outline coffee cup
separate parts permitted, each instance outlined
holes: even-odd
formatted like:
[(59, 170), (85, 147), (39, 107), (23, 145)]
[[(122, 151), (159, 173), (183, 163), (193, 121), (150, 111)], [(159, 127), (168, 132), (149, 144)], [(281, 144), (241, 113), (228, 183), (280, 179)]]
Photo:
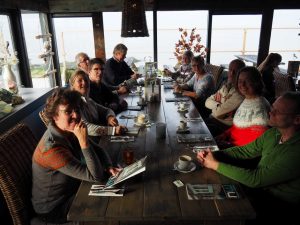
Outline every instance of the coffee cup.
[(179, 128), (183, 130), (187, 128), (187, 122), (186, 122), (182, 120), (181, 122), (180, 120), (179, 127)]
[(190, 156), (186, 155), (182, 155), (179, 157), (178, 164), (178, 169), (182, 170), (186, 170), (189, 168), (191, 161), (192, 163), (192, 158)]
[(184, 102), (180, 102), (179, 104), (179, 108), (180, 110), (184, 110), (185, 108), (185, 103)]
[(137, 122), (140, 124), (144, 124), (145, 122), (146, 115), (144, 114), (139, 114), (137, 118)]
[(145, 100), (142, 96), (139, 98), (139, 102), (137, 102), (141, 105), (143, 105), (145, 102)]
[(167, 138), (166, 137), (166, 123), (161, 122), (157, 122), (159, 123), (156, 123), (156, 138), (161, 139)]

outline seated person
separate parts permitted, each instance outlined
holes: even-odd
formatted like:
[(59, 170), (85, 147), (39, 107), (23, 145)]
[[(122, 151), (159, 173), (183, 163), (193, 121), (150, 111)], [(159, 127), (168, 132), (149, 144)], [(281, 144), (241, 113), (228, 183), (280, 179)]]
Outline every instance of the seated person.
[(103, 60), (98, 58), (94, 58), (89, 61), (89, 71), (90, 87), (90, 91), (89, 96), (97, 103), (111, 109), (116, 113), (120, 112), (127, 109), (127, 102), (123, 99), (119, 98), (118, 93), (119, 89), (114, 91), (114, 93), (104, 84), (101, 82), (104, 68), (104, 62)]
[(138, 74), (134, 73), (124, 60), (126, 57), (127, 51), (127, 47), (123, 44), (119, 44), (117, 45), (116, 45), (113, 51), (113, 57), (109, 59), (106, 61), (104, 73), (103, 78), (103, 83), (112, 90), (117, 90), (121, 86), (125, 86), (126, 88), (126, 92), (119, 94), (123, 94), (129, 91), (129, 89), (137, 84)]
[(92, 182), (100, 181), (103, 177), (104, 170), (108, 171), (112, 175), (116, 175), (119, 169), (113, 168), (110, 158), (100, 147), (89, 142), (87, 134), (87, 130), (86, 126), (81, 119), (80, 112), (81, 97), (78, 92), (65, 89), (57, 89), (47, 100), (45, 110), (45, 115), (50, 122), (44, 134), (34, 152), (32, 160), (32, 197), (31, 199), (34, 210), (39, 218), (44, 222), (55, 223), (67, 223), (67, 214), (82, 180)]
[(273, 71), (277, 68), (280, 63), (282, 59), (281, 55), (277, 53), (270, 53), (262, 63), (258, 66), (258, 70), (261, 72), (263, 81), (265, 86), (264, 92), (263, 95), (271, 104), (275, 101), (275, 81)]
[(75, 57), (75, 61), (77, 66), (77, 68), (79, 68), (84, 71), (84, 72), (88, 74), (88, 69), (89, 57), (86, 53), (82, 52), (78, 53)]
[[(117, 135), (121, 134), (121, 133), (127, 129), (123, 126), (118, 125), (118, 121), (115, 116), (114, 112), (110, 109), (98, 104), (94, 101), (88, 96), (89, 90), (89, 79), (87, 74), (82, 70), (79, 69), (74, 72), (70, 78), (70, 85), (71, 89), (76, 91), (80, 93), (82, 97), (82, 105), (80, 109), (82, 118), (87, 126), (89, 136)], [(108, 126), (103, 126), (107, 124)]]
[(193, 72), (195, 73), (191, 79), (186, 83), (182, 84), (178, 84), (174, 86), (174, 91), (177, 92), (182, 92), (182, 95), (185, 96), (191, 97), (195, 105), (202, 117), (203, 118), (207, 118), (212, 110), (208, 110), (205, 106), (205, 102), (208, 96), (210, 96), (214, 91), (215, 86), (214, 85), (214, 80), (213, 76), (205, 71), (204, 66), (205, 65), (204, 60), (201, 56), (195, 56), (192, 60), (192, 64)]
[[(172, 77), (172, 79), (176, 80), (180, 83), (185, 83), (190, 79), (192, 78), (193, 73), (191, 63), (191, 61), (193, 57), (193, 52), (189, 50), (185, 51), (182, 57), (182, 64), (177, 71), (172, 73), (170, 70), (166, 69), (164, 69), (164, 73), (167, 75)], [(181, 81), (183, 82), (180, 82)]]
[[(268, 123), (272, 128), (268, 130), (254, 141), (244, 146), (234, 147), (226, 149), (222, 151), (212, 152), (208, 150), (202, 151), (197, 154), (197, 158), (201, 165), (205, 167), (216, 171), (221, 174), (241, 183), (249, 188), (249, 198), (257, 213), (255, 224), (299, 224), (300, 182), (300, 172), (299, 168), (300, 160), (300, 153), (299, 149), (300, 143), (300, 93), (294, 92), (287, 92), (278, 98), (273, 104)], [(245, 166), (247, 161), (259, 157), (259, 162), (255, 165)]]
[(207, 108), (212, 110), (210, 117), (205, 120), (205, 123), (214, 137), (222, 133), (233, 125), (233, 117), (236, 110), (242, 102), (244, 98), (238, 91), (236, 85), (237, 84), (236, 79), (238, 71), (242, 68), (245, 67), (245, 63), (241, 59), (236, 59), (231, 61), (229, 65), (227, 82), (223, 84), (217, 92), (206, 99), (205, 105)]
[(260, 72), (254, 67), (244, 67), (238, 72), (237, 81), (238, 90), (245, 98), (237, 110), (233, 118), (233, 125), (227, 130), (220, 135), (215, 138), (219, 146), (222, 148), (230, 146), (241, 146), (247, 144), (251, 142), (264, 133), (268, 128), (268, 121), (269, 117), (268, 114), (270, 110), (270, 104), (262, 95), (263, 88), (264, 86), (262, 81)]

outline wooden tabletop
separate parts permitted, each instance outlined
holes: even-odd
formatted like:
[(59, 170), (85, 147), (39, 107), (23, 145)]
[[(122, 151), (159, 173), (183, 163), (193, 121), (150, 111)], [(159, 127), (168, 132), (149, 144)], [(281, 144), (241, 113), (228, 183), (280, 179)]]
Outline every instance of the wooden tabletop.
[[(237, 183), (209, 169), (201, 168), (196, 160), (196, 154), (192, 152), (190, 145), (177, 142), (177, 135), (176, 131), (180, 120), (188, 118), (199, 118), (199, 113), (190, 101), (188, 113), (178, 113), (178, 106), (173, 102), (165, 102), (165, 97), (174, 97), (171, 90), (167, 91), (162, 91), (162, 101), (157, 103), (150, 103), (144, 108), (143, 112), (147, 113), (152, 124), (150, 128), (141, 128), (140, 132), (135, 142), (123, 144), (109, 142), (107, 138), (101, 138), (101, 144), (109, 153), (116, 165), (122, 161), (122, 150), (128, 147), (133, 148), (135, 153), (135, 158), (139, 159), (148, 154), (145, 172), (125, 181), (125, 194), (121, 197), (102, 197), (88, 196), (92, 183), (82, 182), (68, 215), (68, 220), (79, 221), (85, 221), (85, 225), (89, 221), (103, 221), (110, 224), (218, 224), (243, 224), (246, 219), (255, 218), (255, 213), (247, 198), (240, 189), (242, 198), (238, 199), (204, 200), (188, 200), (185, 187), (177, 188), (173, 183), (174, 180), (180, 180), (185, 184), (189, 183), (196, 184), (214, 184)], [(196, 170), (190, 173), (180, 173), (174, 169), (174, 164), (178, 159), (180, 154), (185, 154), (190, 155), (197, 166)], [(203, 133), (210, 134), (204, 122), (198, 120), (187, 123), (191, 133)], [(156, 139), (155, 122), (167, 122), (167, 135), (166, 139)], [(125, 124), (129, 127), (134, 125), (134, 119), (119, 119), (120, 124)], [(137, 96), (128, 96), (126, 99), (130, 105), (136, 105), (138, 98)], [(126, 111), (118, 115), (136, 114), (141, 113), (136, 111)]]

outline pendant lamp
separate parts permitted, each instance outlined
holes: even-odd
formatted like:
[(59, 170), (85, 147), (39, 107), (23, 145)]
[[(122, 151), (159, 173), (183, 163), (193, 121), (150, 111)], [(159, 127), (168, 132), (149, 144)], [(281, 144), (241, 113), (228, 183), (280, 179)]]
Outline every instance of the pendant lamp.
[(147, 37), (149, 36), (146, 19), (144, 3), (144, 0), (124, 0), (124, 2), (122, 14), (122, 22), (121, 37)]

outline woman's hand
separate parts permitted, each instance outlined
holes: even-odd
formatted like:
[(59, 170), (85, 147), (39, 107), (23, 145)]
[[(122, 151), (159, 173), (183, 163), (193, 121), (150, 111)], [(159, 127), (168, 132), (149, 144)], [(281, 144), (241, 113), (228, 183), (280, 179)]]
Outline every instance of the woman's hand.
[(107, 124), (110, 126), (118, 126), (118, 119), (117, 121), (116, 117), (112, 116), (109, 116), (107, 120)]
[(174, 88), (174, 92), (180, 93), (182, 90), (181, 86), (177, 84), (176, 84), (172, 87)]
[(82, 149), (87, 148), (88, 146), (88, 135), (87, 128), (83, 121), (80, 121), (79, 123), (75, 125), (74, 130), (72, 132), (77, 138)]
[(113, 176), (116, 176), (122, 169), (123, 168), (109, 167), (107, 170), (109, 173), (110, 174)]

